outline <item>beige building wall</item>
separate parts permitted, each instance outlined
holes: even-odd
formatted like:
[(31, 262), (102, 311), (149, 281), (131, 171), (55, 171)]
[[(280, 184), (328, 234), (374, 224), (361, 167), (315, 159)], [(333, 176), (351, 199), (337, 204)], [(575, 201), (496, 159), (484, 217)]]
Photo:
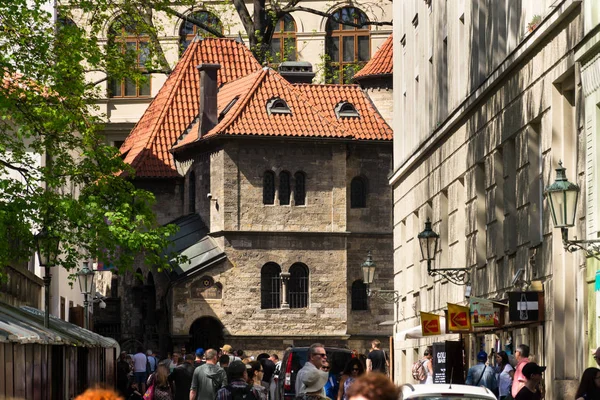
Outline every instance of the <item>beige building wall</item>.
[[(520, 327), (508, 326), (494, 332), (464, 335), (467, 367), (474, 363), (477, 352), (482, 348), (489, 352), (497, 338), (504, 345), (511, 335), (514, 347), (521, 343), (529, 344), (537, 362), (549, 366), (545, 374), (546, 399), (572, 398), (583, 369), (586, 334), (580, 327), (585, 325), (584, 258), (580, 253), (570, 254), (563, 249), (560, 234), (553, 227), (548, 208), (542, 197), (543, 188), (553, 182), (558, 161), (562, 159), (570, 180), (585, 188), (583, 180), (585, 167), (578, 66), (574, 61), (575, 50), (583, 35), (583, 19), (580, 1), (556, 2), (475, 2), (459, 1), (455, 3), (412, 1), (394, 4), (395, 87), (394, 152), (394, 170), (390, 180), (394, 195), (394, 280), (402, 298), (396, 333), (419, 325), (419, 310), (443, 315), (447, 302), (467, 304), (464, 287), (428, 275), (420, 254), (416, 235), (423, 230), (426, 219), (431, 219), (433, 230), (440, 234), (441, 247), (435, 260), (437, 268), (470, 268), (471, 296), (503, 300), (515, 288), (511, 282), (518, 269), (524, 269), (526, 279), (541, 281), (545, 295), (545, 322)], [(458, 335), (445, 335), (423, 339), (405, 339), (399, 333), (395, 345), (396, 382), (411, 382), (410, 366), (428, 344), (449, 339), (458, 339)], [(585, 234), (585, 207), (580, 203), (576, 228), (571, 230), (571, 236)], [(527, 26), (535, 14), (541, 15), (541, 23), (530, 33)]]

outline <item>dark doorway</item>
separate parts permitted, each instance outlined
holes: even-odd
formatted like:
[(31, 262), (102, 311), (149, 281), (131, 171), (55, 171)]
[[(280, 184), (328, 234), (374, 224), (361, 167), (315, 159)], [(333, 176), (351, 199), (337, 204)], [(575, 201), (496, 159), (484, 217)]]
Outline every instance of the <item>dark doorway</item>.
[(218, 319), (211, 317), (201, 317), (192, 324), (190, 328), (190, 339), (189, 348), (192, 352), (199, 348), (206, 350), (210, 348), (218, 350), (224, 343), (223, 326)]

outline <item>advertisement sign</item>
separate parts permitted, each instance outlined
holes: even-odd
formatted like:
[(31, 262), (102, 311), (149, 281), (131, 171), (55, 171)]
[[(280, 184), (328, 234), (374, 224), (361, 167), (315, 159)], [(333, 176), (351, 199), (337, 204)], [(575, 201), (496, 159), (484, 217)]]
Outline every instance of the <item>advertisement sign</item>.
[(445, 343), (434, 343), (432, 347), (433, 351), (433, 384), (442, 384), (446, 383), (446, 348)]
[(433, 343), (432, 347), (433, 353), (433, 382), (437, 384), (451, 383), (460, 384), (464, 384), (463, 345), (461, 341), (445, 341), (447, 342)]
[(494, 307), (494, 303), (490, 300), (473, 297), (471, 296), (470, 301), (471, 326), (476, 327), (494, 327), (500, 325), (499, 316), (499, 309)]
[(456, 305), (458, 304), (447, 303), (448, 311), (447, 327), (449, 332), (469, 332), (471, 328), (470, 307), (466, 306)]
[(543, 292), (508, 292), (509, 304), (509, 322), (524, 322), (543, 321), (544, 313), (544, 301)]
[(421, 310), (420, 314), (421, 318), (421, 322), (422, 332), (423, 336), (428, 336), (439, 335), (441, 334), (440, 319), (439, 315), (423, 312)]

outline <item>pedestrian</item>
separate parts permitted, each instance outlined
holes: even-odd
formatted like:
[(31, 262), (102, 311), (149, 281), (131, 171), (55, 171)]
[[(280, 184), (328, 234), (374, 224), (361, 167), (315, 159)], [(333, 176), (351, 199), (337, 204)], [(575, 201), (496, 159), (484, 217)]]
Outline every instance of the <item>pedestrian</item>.
[(592, 367), (586, 369), (583, 374), (578, 388), (575, 397), (576, 400), (585, 400), (600, 399), (600, 369)]
[(372, 347), (367, 357), (366, 364), (366, 372), (379, 372), (383, 374), (387, 374), (389, 362), (384, 350), (380, 350), (381, 343), (378, 339), (374, 339), (371, 343)]
[(359, 358), (351, 358), (346, 365), (342, 373), (342, 376), (340, 380), (338, 393), (337, 400), (348, 400), (347, 391), (348, 389), (358, 377), (362, 376), (365, 372), (365, 368), (362, 362)]
[(542, 400), (541, 392), (539, 387), (542, 377), (542, 373), (546, 370), (546, 366), (540, 366), (533, 362), (529, 362), (523, 366), (522, 373), (526, 380), (523, 386), (515, 397), (515, 400)]
[(522, 344), (517, 347), (515, 353), (515, 357), (517, 361), (517, 364), (515, 368), (515, 372), (513, 377), (513, 381), (511, 389), (512, 398), (516, 398), (516, 396), (519, 392), (521, 388), (525, 385), (526, 379), (522, 371), (523, 367), (530, 361), (529, 359), (530, 351), (529, 346)]
[(302, 378), (304, 391), (299, 394), (297, 392), (295, 399), (300, 400), (327, 400), (328, 398), (323, 395), (324, 389), (324, 385), (326, 384), (329, 374), (319, 368), (310, 368), (304, 371)]
[(127, 361), (127, 351), (121, 351), (119, 358), (116, 368), (117, 374), (117, 383), (116, 387), (118, 391), (122, 396), (126, 396), (128, 391), (129, 385), (129, 381), (130, 365)]
[(268, 391), (262, 383), (264, 372), (263, 366), (260, 361), (254, 360), (247, 364), (251, 368), (247, 368), (248, 378), (248, 383), (253, 385), (254, 388), (259, 395), (261, 400), (268, 400)]
[[(305, 383), (308, 375), (310, 372), (313, 379), (315, 375), (311, 373), (311, 371), (320, 370), (323, 360), (328, 359), (323, 345), (319, 343), (314, 343), (308, 348), (307, 360), (302, 368), (297, 373), (295, 385), (295, 392), (297, 396), (306, 392), (306, 387)], [(325, 384), (326, 378), (323, 384)]]
[(243, 398), (247, 400), (259, 400), (260, 396), (254, 388), (253, 385), (247, 384), (248, 376), (247, 369), (245, 364), (238, 360), (237, 360), (230, 363), (228, 369), (228, 374), (227, 379), (229, 383), (219, 390), (216, 395), (216, 400), (231, 400), (234, 398)]
[(189, 400), (213, 400), (218, 390), (227, 384), (227, 378), (224, 369), (217, 365), (217, 351), (213, 349), (209, 349), (205, 352), (206, 363), (198, 367), (194, 371), (190, 392)]
[(156, 368), (155, 372), (150, 375), (147, 381), (147, 387), (153, 386), (153, 393), (152, 400), (173, 400), (173, 396), (171, 386), (168, 379), (169, 373), (168, 367), (163, 364), (159, 364)]
[(397, 400), (400, 394), (400, 390), (387, 376), (380, 373), (364, 374), (357, 379), (348, 390), (347, 393), (349, 400)]
[(477, 355), (478, 364), (473, 366), (468, 370), (466, 382), (467, 385), (478, 386), (483, 386), (487, 388), (491, 391), (495, 391), (497, 388), (497, 382), (494, 370), (493, 368), (487, 365), (488, 354), (485, 351), (481, 350)]
[(195, 352), (195, 360), (193, 364), (195, 368), (196, 368), (204, 364), (205, 362), (203, 359), (204, 353), (205, 353), (203, 348), (197, 348)]
[(275, 364), (270, 360), (270, 356), (266, 353), (262, 353), (257, 356), (257, 360), (261, 363), (264, 372), (262, 379), (262, 385), (268, 390), (269, 390), (275, 369)]
[(338, 392), (339, 388), (339, 381), (337, 376), (331, 370), (330, 364), (328, 360), (324, 360), (322, 363), (321, 370), (328, 373), (328, 379), (324, 387), (325, 396), (331, 399), (337, 399)]
[(138, 387), (144, 394), (146, 390), (147, 368), (147, 363), (148, 361), (146, 355), (144, 354), (143, 347), (139, 346), (137, 349), (137, 353), (132, 357), (134, 365), (134, 378), (136, 383), (137, 381)]
[(510, 393), (512, 384), (512, 380), (514, 375), (514, 369), (509, 361), (508, 355), (505, 351), (501, 351), (495, 355), (496, 359), (498, 378), (497, 376), (498, 386), (498, 391), (499, 399), (502, 400), (507, 397)]
[(172, 373), (176, 366), (177, 367), (179, 364), (180, 354), (175, 352), (176, 353), (173, 353), (170, 359), (169, 365), (170, 373)]
[(175, 367), (169, 376), (169, 381), (173, 389), (174, 396), (174, 400), (189, 400), (189, 396), (193, 375), (195, 369), (193, 365), (195, 355), (189, 354), (184, 357), (184, 363)]
[(146, 353), (147, 355), (147, 362), (149, 366), (149, 369), (148, 373), (150, 374), (155, 372), (158, 363), (157, 358), (152, 354), (154, 354), (152, 350), (148, 349)]
[(431, 348), (427, 348), (424, 352), (424, 357), (421, 361), (426, 374), (424, 379), (420, 381), (420, 384), (433, 384), (433, 361), (432, 363), (433, 357), (433, 352)]
[(222, 347), (221, 348), (222, 354), (227, 355), (230, 357), (230, 363), (233, 361), (241, 361), (241, 358), (237, 357), (233, 352), (233, 349), (231, 345), (226, 344)]
[(597, 363), (599, 367), (600, 365), (600, 347), (598, 347), (595, 352), (593, 357)]
[(275, 399), (275, 393), (277, 389), (277, 384), (279, 380), (279, 376), (281, 371), (281, 363), (282, 363), (277, 354), (273, 353), (271, 355), (269, 359), (274, 363), (275, 367), (270, 384), (270, 389), (271, 399)]

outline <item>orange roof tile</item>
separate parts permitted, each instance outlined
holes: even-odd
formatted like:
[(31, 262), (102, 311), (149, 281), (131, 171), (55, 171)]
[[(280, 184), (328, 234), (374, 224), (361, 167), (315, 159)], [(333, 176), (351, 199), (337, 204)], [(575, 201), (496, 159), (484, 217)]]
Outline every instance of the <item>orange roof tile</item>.
[(221, 65), (217, 78), (219, 85), (235, 80), (260, 69), (260, 65), (253, 56), (246, 46), (231, 39), (207, 38), (192, 42), (157, 95), (120, 148), (126, 162), (133, 166), (137, 177), (179, 177), (169, 150), (178, 138), (195, 119), (199, 109), (199, 73), (195, 66), (204, 63), (217, 63)]
[(353, 80), (359, 80), (368, 77), (372, 77), (378, 75), (388, 75), (393, 73), (393, 39), (391, 34), (377, 51), (371, 59), (358, 73), (354, 75)]
[[(207, 138), (224, 135), (280, 136), (341, 138), (363, 140), (392, 140), (392, 130), (377, 111), (371, 101), (362, 91), (358, 85), (315, 85), (309, 84), (293, 85), (271, 68), (265, 68), (257, 72), (223, 86), (218, 93), (218, 112), (221, 113), (233, 99), (237, 98), (236, 102), (216, 126), (200, 138), (198, 134), (199, 122), (196, 122), (187, 135), (180, 140), (174, 148), (180, 148), (188, 144)], [(334, 111), (336, 104), (345, 101), (353, 104), (360, 116), (356, 118), (337, 118)], [(266, 107), (268, 101), (275, 97), (285, 100), (292, 114), (268, 114)]]

